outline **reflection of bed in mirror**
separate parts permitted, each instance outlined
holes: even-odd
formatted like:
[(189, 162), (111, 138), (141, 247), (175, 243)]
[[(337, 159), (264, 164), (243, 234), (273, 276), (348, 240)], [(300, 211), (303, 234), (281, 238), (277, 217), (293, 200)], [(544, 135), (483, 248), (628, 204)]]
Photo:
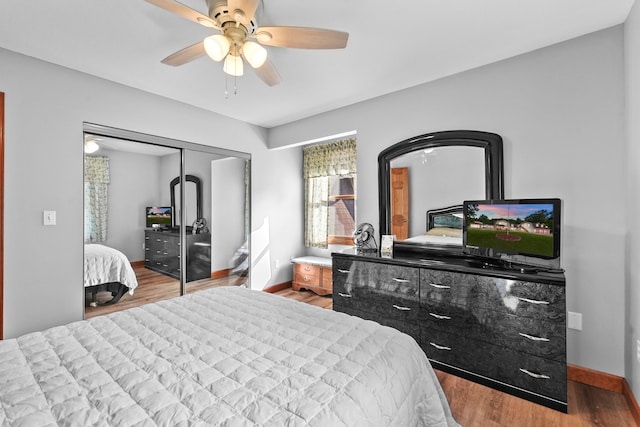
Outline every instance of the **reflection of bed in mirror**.
[(462, 215), (462, 205), (456, 205), (443, 208), (428, 210), (426, 214), (426, 220), (427, 228), (424, 234), (410, 237), (405, 242), (417, 243), (425, 245), (441, 245), (453, 247), (462, 247), (462, 228), (463, 224)]
[(135, 273), (127, 257), (121, 252), (113, 248), (98, 244), (85, 244), (84, 249), (84, 278), (85, 296), (91, 297), (90, 306), (98, 306), (97, 297), (98, 292), (110, 292), (113, 298), (99, 305), (105, 305), (117, 303), (124, 294), (128, 292), (133, 295), (134, 290), (138, 285)]

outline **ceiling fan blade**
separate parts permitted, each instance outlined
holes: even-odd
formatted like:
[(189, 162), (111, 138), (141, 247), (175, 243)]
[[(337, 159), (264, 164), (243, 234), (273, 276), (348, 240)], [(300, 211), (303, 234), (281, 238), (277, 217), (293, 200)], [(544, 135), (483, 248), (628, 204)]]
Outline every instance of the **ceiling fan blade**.
[(248, 28), (246, 24), (253, 19), (254, 16), (259, 4), (259, 0), (228, 0), (227, 5), (228, 5), (229, 13), (233, 16), (235, 10), (240, 10), (244, 13), (244, 17), (245, 18), (241, 19), (247, 28)]
[(189, 62), (207, 54), (204, 48), (204, 42), (202, 41), (195, 44), (180, 50), (165, 58), (161, 62), (168, 65), (177, 66), (182, 65)]
[(256, 32), (256, 38), (261, 44), (265, 45), (281, 47), (309, 49), (338, 49), (346, 47), (349, 34), (345, 32), (318, 28), (300, 27), (271, 26), (273, 27), (259, 27)]
[(145, 0), (154, 5), (192, 21), (207, 27), (214, 28), (219, 28), (216, 22), (208, 16), (186, 6), (174, 0)]
[(280, 78), (279, 74), (273, 65), (267, 60), (263, 65), (258, 68), (254, 69), (257, 74), (263, 82), (265, 82), (268, 86), (272, 86), (276, 85), (280, 83)]

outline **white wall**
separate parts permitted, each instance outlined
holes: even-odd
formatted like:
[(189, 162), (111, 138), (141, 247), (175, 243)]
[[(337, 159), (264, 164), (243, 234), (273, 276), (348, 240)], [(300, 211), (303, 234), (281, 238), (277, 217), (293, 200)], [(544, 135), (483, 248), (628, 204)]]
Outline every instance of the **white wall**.
[(358, 200), (357, 207), (358, 222), (370, 222), (378, 227), (377, 156), (382, 149), (410, 137), (434, 131), (465, 129), (483, 130), (500, 134), (504, 140), (505, 170), (505, 193), (508, 198), (557, 197), (563, 199), (563, 266), (566, 270), (568, 310), (583, 313), (583, 331), (568, 330), (568, 359), (570, 363), (618, 375), (624, 374), (625, 234), (625, 185), (627, 177), (621, 165), (625, 163), (623, 39), (623, 28), (618, 26), (450, 77), (275, 128), (269, 131), (269, 146), (277, 147), (352, 129), (357, 131)]
[[(252, 230), (260, 229), (261, 253), (251, 254), (260, 257), (251, 276), (251, 286), (260, 288), (291, 279), (291, 267), (285, 264), (278, 270), (263, 261), (266, 252), (282, 259), (302, 251), (301, 221), (297, 217), (302, 202), (298, 190), (286, 195), (282, 188), (302, 188), (299, 149), (269, 151), (265, 145), (266, 133), (264, 129), (131, 88), (0, 49), (1, 78), (0, 91), (5, 93), (5, 240), (4, 279), (4, 336), (8, 338), (44, 328), (82, 319), (84, 310), (83, 281), (83, 121), (196, 143), (251, 153), (253, 191)], [(44, 227), (42, 223), (42, 210), (57, 210), (57, 225)], [(296, 212), (294, 220), (286, 216), (288, 212)], [(265, 219), (271, 227), (264, 233)]]
[(156, 206), (160, 193), (160, 187), (157, 178), (160, 167), (159, 157), (155, 156), (105, 149), (101, 148), (95, 155), (108, 157), (110, 161), (109, 205), (107, 239), (103, 244), (117, 249), (124, 253), (130, 261), (143, 261), (145, 257), (143, 248), (145, 223), (145, 206)]
[(626, 278), (627, 282), (625, 332), (626, 341), (625, 352), (626, 356), (625, 361), (626, 378), (637, 400), (640, 396), (640, 361), (636, 358), (637, 342), (640, 338), (640, 230), (638, 230), (638, 217), (640, 210), (640, 123), (638, 119), (640, 115), (640, 5), (636, 1), (625, 24), (625, 54), (626, 100), (627, 159), (626, 165), (628, 179), (627, 194), (627, 251)]

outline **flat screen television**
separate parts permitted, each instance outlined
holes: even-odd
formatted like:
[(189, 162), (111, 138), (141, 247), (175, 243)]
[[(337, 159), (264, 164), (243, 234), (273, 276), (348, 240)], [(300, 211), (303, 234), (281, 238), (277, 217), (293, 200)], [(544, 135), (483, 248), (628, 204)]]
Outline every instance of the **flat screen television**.
[(146, 207), (146, 227), (149, 228), (163, 228), (163, 229), (172, 227), (172, 207)]
[(556, 198), (538, 199), (490, 200), (463, 201), (463, 253), (508, 267), (520, 268), (528, 266), (553, 269), (560, 269), (561, 200)]

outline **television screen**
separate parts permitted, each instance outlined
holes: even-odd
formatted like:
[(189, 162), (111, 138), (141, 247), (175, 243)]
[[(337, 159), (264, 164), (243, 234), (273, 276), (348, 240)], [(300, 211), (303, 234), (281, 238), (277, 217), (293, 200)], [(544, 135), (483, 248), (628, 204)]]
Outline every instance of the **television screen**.
[(146, 207), (146, 227), (151, 228), (170, 228), (172, 225), (172, 207)]
[(464, 252), (498, 258), (511, 255), (516, 255), (546, 259), (558, 258), (560, 253), (560, 199), (520, 199), (511, 200), (465, 201), (463, 205), (464, 222), (463, 227), (463, 240)]

